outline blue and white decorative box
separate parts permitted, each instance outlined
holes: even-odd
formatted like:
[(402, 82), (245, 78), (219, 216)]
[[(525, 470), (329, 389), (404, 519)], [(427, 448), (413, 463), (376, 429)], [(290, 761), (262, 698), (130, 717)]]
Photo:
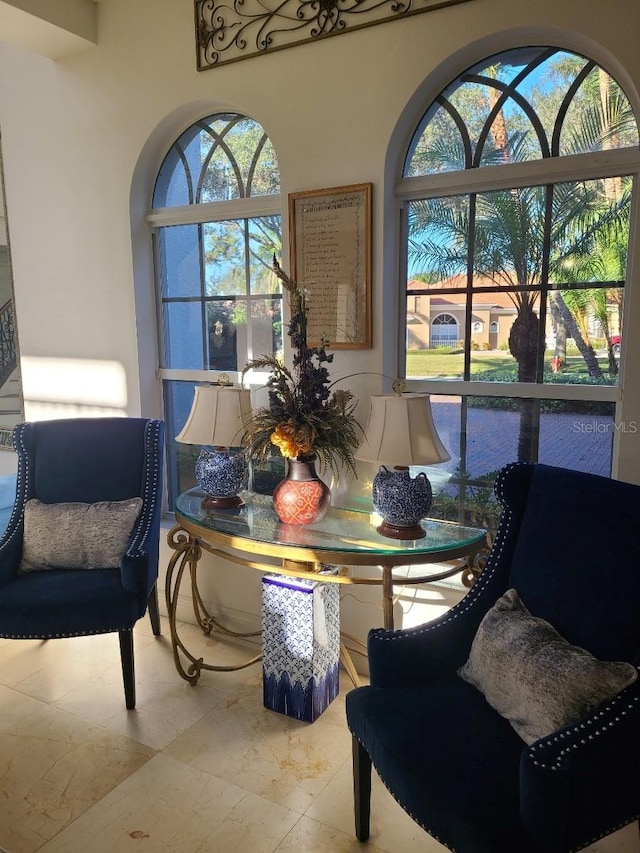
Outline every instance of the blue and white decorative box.
[(262, 634), (264, 707), (306, 722), (314, 722), (338, 695), (339, 685), (340, 621), (338, 584), (266, 574), (262, 580)]

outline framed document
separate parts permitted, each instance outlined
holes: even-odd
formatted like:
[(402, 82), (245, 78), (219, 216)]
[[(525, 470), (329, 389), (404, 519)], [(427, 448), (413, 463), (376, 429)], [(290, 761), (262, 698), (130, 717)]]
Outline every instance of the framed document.
[(365, 183), (335, 188), (288, 194), (291, 259), (291, 275), (307, 293), (308, 321), (307, 335), (309, 346), (319, 345), (325, 339), (329, 349), (365, 349), (371, 347), (371, 208), (372, 183)]

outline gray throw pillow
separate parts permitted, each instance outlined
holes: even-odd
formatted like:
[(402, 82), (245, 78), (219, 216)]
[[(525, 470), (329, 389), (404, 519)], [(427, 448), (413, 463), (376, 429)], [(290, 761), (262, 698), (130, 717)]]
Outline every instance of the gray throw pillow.
[(134, 525), (142, 507), (142, 500), (139, 496), (122, 501), (89, 503), (73, 502), (45, 504), (36, 499), (28, 500), (25, 506), (23, 549), (20, 569), (25, 572), (58, 568), (77, 569), (118, 568)]
[(601, 662), (584, 649), (570, 644), (545, 620), (531, 615), (520, 599), (515, 589), (509, 589), (487, 613), (480, 624), (472, 645), (468, 661), (457, 671), (460, 676), (481, 691), (489, 704), (510, 723), (527, 744), (531, 744), (561, 728), (575, 722), (634, 682), (639, 674), (634, 666), (625, 662)]

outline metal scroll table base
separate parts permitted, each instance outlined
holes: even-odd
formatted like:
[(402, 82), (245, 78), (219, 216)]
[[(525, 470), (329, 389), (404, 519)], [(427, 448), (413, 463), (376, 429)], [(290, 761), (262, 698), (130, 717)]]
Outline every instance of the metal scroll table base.
[[(197, 581), (197, 568), (202, 555), (203, 548), (208, 552), (225, 560), (262, 571), (321, 580), (322, 576), (309, 570), (311, 564), (286, 561), (287, 565), (282, 567), (255, 562), (218, 549), (199, 539), (177, 524), (168, 532), (167, 541), (174, 552), (168, 564), (165, 585), (165, 595), (175, 667), (179, 675), (191, 685), (195, 685), (204, 671), (237, 671), (262, 661), (262, 654), (258, 653), (237, 664), (225, 665), (206, 663), (203, 657), (195, 657), (185, 645), (178, 632), (177, 623), (177, 610), (179, 595), (185, 572), (188, 570), (192, 603), (197, 624), (206, 636), (215, 632), (236, 639), (245, 639), (261, 636), (262, 631), (237, 632), (228, 628), (209, 612), (201, 597)], [(461, 564), (424, 579), (430, 583), (462, 573), (463, 585), (470, 587), (481, 570), (484, 562), (481, 554), (466, 558)], [(393, 630), (393, 585), (401, 581), (393, 579), (393, 566), (381, 566), (384, 627)], [(350, 653), (341, 636), (340, 645), (340, 661), (355, 687), (360, 685), (359, 676)], [(348, 640), (366, 652), (366, 645), (350, 635)], [(350, 578), (332, 577), (330, 581), (348, 583), (353, 582)]]

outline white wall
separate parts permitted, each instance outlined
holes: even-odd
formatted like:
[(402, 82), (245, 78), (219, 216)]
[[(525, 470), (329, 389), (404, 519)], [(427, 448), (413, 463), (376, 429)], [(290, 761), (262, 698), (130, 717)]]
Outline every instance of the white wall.
[(60, 58), (95, 45), (97, 41), (97, 8), (91, 0), (56, 0), (55, 4), (48, 0), (0, 0), (0, 31), (3, 41), (8, 41), (55, 59)]
[[(53, 357), (66, 360), (65, 382), (71, 384), (74, 364), (114, 364), (124, 376), (123, 414), (160, 415), (159, 389), (155, 380), (153, 297), (144, 214), (150, 198), (152, 177), (171, 141), (194, 119), (220, 109), (240, 110), (264, 124), (281, 162), (284, 222), (287, 192), (368, 181), (374, 183), (373, 260), (374, 348), (336, 355), (335, 373), (393, 371), (393, 357), (383, 358), (383, 339), (391, 340), (396, 312), (394, 254), (389, 249), (393, 208), (391, 190), (398, 155), (428, 100), (468, 64), (505, 47), (530, 43), (557, 44), (590, 54), (619, 79), (640, 115), (640, 53), (636, 47), (640, 24), (640, 5), (636, 0), (596, 3), (591, 0), (479, 0), (196, 73), (192, 0), (103, 0), (98, 7), (98, 45), (56, 62), (0, 42), (0, 115), (21, 352), (32, 366)], [(640, 419), (640, 335), (630, 334), (627, 343), (626, 417)], [(628, 435), (619, 476), (640, 481), (639, 437)], [(255, 613), (255, 589), (248, 608), (247, 586), (236, 572), (229, 584), (230, 607)], [(636, 269), (626, 314), (627, 330), (640, 328), (640, 301)], [(362, 401), (381, 387), (379, 378), (371, 375), (350, 384)], [(49, 388), (52, 400), (25, 399), (44, 413), (58, 406), (54, 379)], [(353, 616), (355, 634), (380, 621)], [(91, 404), (109, 406), (113, 396)], [(33, 378), (24, 369), (27, 388)]]

